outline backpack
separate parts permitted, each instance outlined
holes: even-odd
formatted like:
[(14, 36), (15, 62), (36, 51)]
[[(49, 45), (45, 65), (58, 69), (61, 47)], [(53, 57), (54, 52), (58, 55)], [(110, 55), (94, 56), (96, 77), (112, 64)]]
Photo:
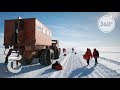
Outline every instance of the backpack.
[(58, 70), (62, 70), (63, 68), (61, 64), (57, 64), (56, 63), (52, 64), (52, 69)]
[(99, 52), (97, 50), (95, 54), (98, 58), (99, 56)]

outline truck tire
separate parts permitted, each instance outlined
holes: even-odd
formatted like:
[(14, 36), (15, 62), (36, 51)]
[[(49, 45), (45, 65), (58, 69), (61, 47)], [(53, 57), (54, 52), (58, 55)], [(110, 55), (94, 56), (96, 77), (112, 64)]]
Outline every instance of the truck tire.
[(52, 54), (50, 49), (42, 49), (40, 54), (38, 55), (40, 55), (39, 60), (39, 62), (41, 65), (48, 66), (52, 64), (52, 63), (51, 59), (52, 61), (51, 57), (52, 55), (50, 54)]
[(60, 54), (60, 50), (58, 49), (57, 48), (58, 53), (57, 60), (59, 58)]
[(50, 51), (51, 56), (50, 54), (51, 57), (51, 60), (54, 60), (54, 52), (51, 48)]
[(58, 59), (60, 54), (60, 53), (58, 49), (56, 49), (55, 53), (55, 57), (53, 58)]

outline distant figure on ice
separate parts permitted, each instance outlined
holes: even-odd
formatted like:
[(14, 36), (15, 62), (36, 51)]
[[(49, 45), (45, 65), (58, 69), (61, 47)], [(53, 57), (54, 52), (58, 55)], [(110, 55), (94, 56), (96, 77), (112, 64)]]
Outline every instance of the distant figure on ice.
[(61, 64), (57, 61), (53, 64), (52, 65), (52, 69), (58, 70), (62, 70), (63, 68)]
[(57, 48), (59, 49), (59, 52), (61, 52), (61, 48)]
[(63, 53), (66, 53), (66, 49), (64, 47), (63, 49)]
[(93, 56), (95, 60), (95, 65), (99, 64), (98, 63), (97, 58), (99, 58), (99, 53), (97, 49), (96, 51), (96, 47), (93, 52)]
[(74, 48), (72, 48), (72, 54), (74, 52)]
[(85, 54), (83, 56), (84, 59), (87, 60), (87, 64), (89, 65), (89, 61), (92, 57), (92, 54), (90, 49), (88, 47), (87, 50)]

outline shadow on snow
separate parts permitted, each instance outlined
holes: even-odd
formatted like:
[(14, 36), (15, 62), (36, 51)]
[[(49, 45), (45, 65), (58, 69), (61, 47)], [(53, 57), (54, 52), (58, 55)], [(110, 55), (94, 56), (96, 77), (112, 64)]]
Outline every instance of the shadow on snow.
[(96, 66), (94, 66), (90, 68), (86, 67), (88, 66), (84, 66), (80, 68), (75, 69), (77, 70), (72, 71), (70, 75), (69, 74), (69, 78), (72, 78), (76, 76), (79, 78), (81, 78), (90, 74), (94, 71), (94, 67)]
[(55, 70), (51, 68), (50, 68), (46, 70), (40, 75), (51, 73), (55, 72), (57, 70)]
[(9, 77), (22, 74), (32, 71), (44, 68), (46, 66), (43, 66), (39, 64), (33, 64), (29, 66), (28, 64), (27, 67), (25, 66), (24, 65), (19, 73), (11, 73), (9, 70), (8, 72), (7, 65), (3, 64), (5, 63), (0, 63), (0, 78), (8, 78), (6, 77), (10, 78)]

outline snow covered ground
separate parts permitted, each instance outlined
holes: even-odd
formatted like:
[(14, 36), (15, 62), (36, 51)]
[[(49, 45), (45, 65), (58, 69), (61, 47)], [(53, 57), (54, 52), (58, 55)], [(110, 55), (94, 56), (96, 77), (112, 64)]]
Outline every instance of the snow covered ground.
[(110, 59), (115, 61), (120, 62), (120, 52), (105, 52), (107, 53), (104, 52), (102, 53), (100, 53), (101, 58), (102, 57), (106, 57), (104, 58)]
[[(1, 54), (0, 57), (0, 78), (120, 78), (120, 66), (119, 62), (113, 62), (113, 60), (109, 59), (108, 58), (103, 56), (98, 59), (99, 64), (96, 67), (94, 64), (94, 59), (91, 59), (90, 61), (90, 65), (88, 66), (87, 67), (86, 60), (83, 59), (83, 52), (79, 50), (75, 51), (78, 53), (76, 54), (72, 53), (71, 50), (67, 50), (67, 56), (64, 56), (62, 52), (60, 56), (60, 57), (61, 58), (57, 59), (58, 62), (59, 60), (63, 67), (63, 70), (57, 71), (52, 69), (51, 66), (52, 65), (45, 67), (39, 64), (37, 59), (33, 61), (34, 62), (30, 65), (24, 66), (23, 67), (20, 73), (15, 74), (8, 71), (5, 64), (4, 65), (4, 60), (5, 56)], [(56, 60), (52, 62), (54, 63)]]
[(0, 54), (4, 54), (4, 48), (0, 47)]

